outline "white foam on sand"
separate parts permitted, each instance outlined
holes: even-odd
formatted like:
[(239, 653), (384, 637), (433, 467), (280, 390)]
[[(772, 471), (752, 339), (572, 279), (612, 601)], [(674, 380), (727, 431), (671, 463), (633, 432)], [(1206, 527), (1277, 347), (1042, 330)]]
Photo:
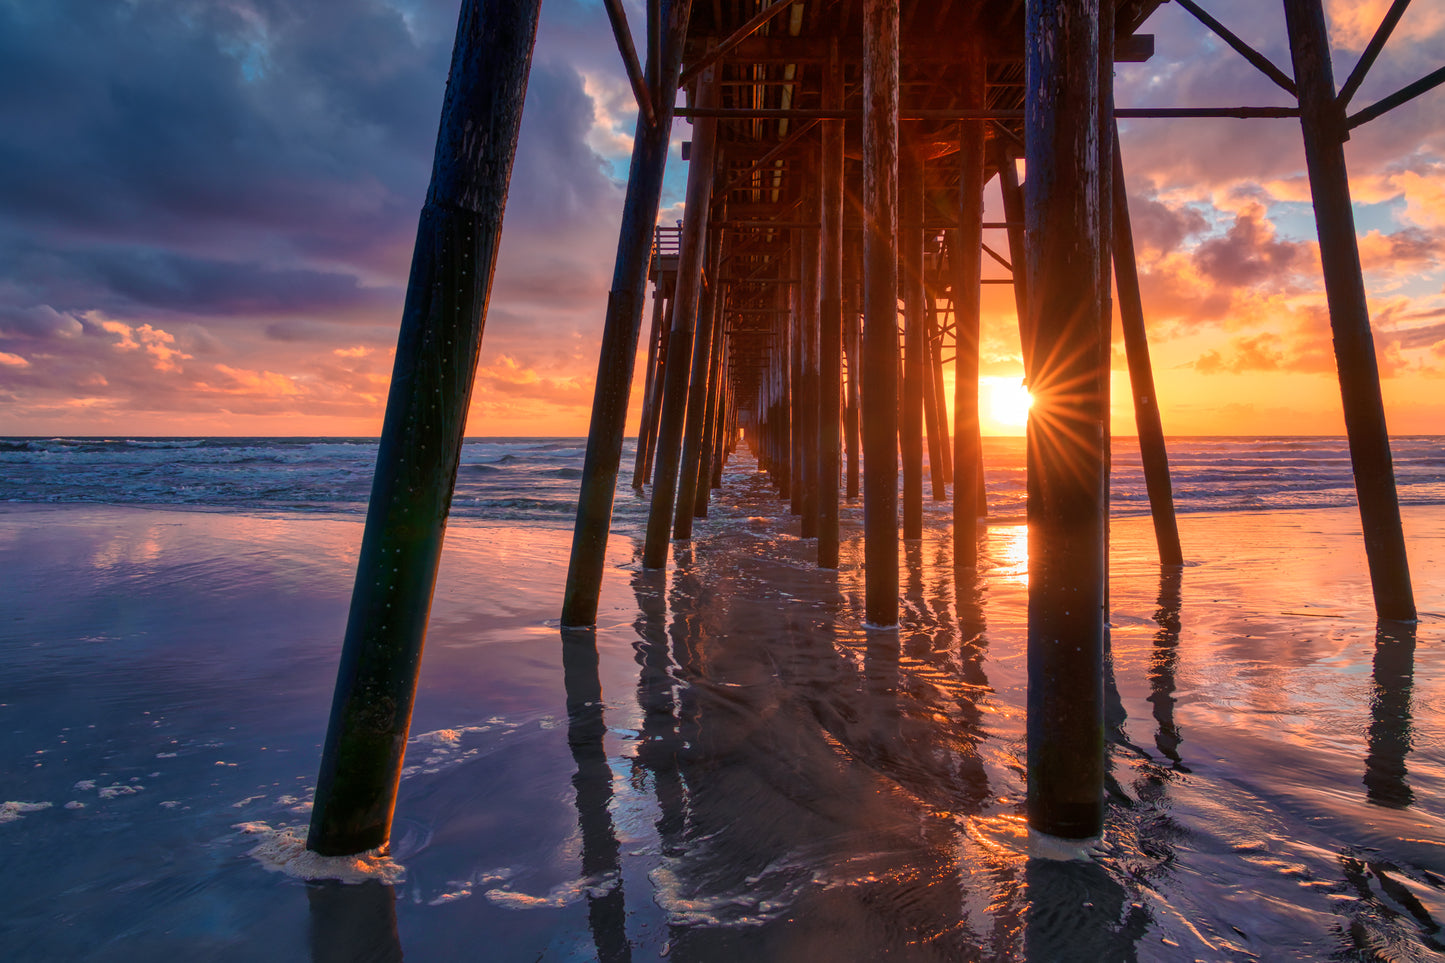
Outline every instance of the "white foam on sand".
[(306, 849), (306, 831), (287, 828), (274, 829), (264, 822), (241, 822), (233, 827), (245, 833), (261, 837), (261, 842), (246, 854), (256, 859), (265, 869), (297, 878), (312, 880), (333, 879), (345, 883), (358, 883), (374, 880), (388, 884), (399, 883), (405, 876), (405, 867), (384, 853), (382, 848), (348, 856), (326, 857)]
[(41, 811), (52, 807), (52, 802), (35, 802), (7, 801), (0, 804), (0, 824), (7, 823), (19, 820), (23, 814)]
[(537, 896), (509, 889), (496, 888), (487, 890), (484, 895), (490, 902), (508, 909), (520, 910), (550, 908), (561, 908), (577, 902), (587, 896), (598, 898), (616, 890), (622, 881), (617, 873), (607, 873), (599, 876), (566, 881), (554, 887), (545, 895)]

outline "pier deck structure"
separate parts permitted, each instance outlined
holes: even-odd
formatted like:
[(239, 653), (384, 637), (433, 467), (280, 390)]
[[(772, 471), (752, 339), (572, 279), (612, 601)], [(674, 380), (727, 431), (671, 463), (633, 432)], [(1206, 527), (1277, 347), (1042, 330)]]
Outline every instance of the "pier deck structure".
[[(1175, 1), (1290, 96), (1294, 106), (1135, 107), (1114, 103), (1113, 64), (1152, 56), (1148, 22), (1161, 0), (651, 0), (638, 43), (619, 0), (605, 0), (639, 110), (612, 284), (604, 316), (595, 396), (562, 616), (564, 631), (594, 625), (639, 341), (644, 348), (642, 423), (630, 483), (651, 497), (643, 566), (665, 569), (672, 541), (689, 538), (730, 451), (745, 439), (826, 567), (839, 566), (839, 499), (863, 497), (866, 623), (884, 633), (899, 623), (899, 541), (922, 537), (923, 497), (952, 498), (956, 571), (972, 573), (985, 511), (978, 412), (980, 287), (994, 282), (1013, 286), (1027, 383), (1034, 399), (1028, 430), (1029, 617), (1028, 775), (1030, 824), (1041, 832), (1081, 839), (1101, 831), (1104, 805), (1103, 662), (1106, 638), (1110, 330), (1115, 288), (1161, 565), (1182, 564), (1134, 254), (1116, 122), (1150, 118), (1296, 118), (1302, 131), (1376, 610), (1384, 621), (1416, 618), (1342, 149), (1351, 129), (1445, 82), (1444, 68), (1362, 110), (1349, 103), (1409, 1), (1395, 0), (1348, 80), (1336, 91), (1321, 0), (1284, 0), (1291, 64), (1275, 65), (1192, 0)], [(308, 846), (324, 854), (352, 853), (386, 843), (431, 594), (480, 339), (539, 3), (464, 1), (429, 201), (424, 213)], [(688, 121), (686, 206), (680, 225), (656, 225), (674, 117)], [(983, 191), (997, 177), (1004, 219), (984, 221)], [(949, 413), (946, 367), (951, 365), (955, 393)], [(649, 281), (652, 310), (642, 338)]]

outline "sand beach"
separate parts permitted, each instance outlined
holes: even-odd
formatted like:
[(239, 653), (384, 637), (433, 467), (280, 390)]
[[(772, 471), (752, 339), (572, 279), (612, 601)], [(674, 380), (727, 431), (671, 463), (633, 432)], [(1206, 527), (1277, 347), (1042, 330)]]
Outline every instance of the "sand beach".
[(1182, 515), (1187, 567), (1160, 572), (1147, 517), (1115, 519), (1112, 556), (1109, 820), (1102, 843), (1080, 860), (1045, 859), (1023, 826), (1026, 529), (1004, 520), (988, 528), (983, 571), (956, 584), (944, 525), (903, 548), (904, 622), (897, 633), (863, 628), (858, 521), (846, 521), (843, 569), (824, 573), (747, 458), (731, 465), (710, 516), (665, 573), (641, 571), (635, 537), (614, 534), (596, 635), (563, 633), (556, 625), (570, 537), (566, 524), (455, 518), (448, 532), (393, 837), (398, 880), (351, 885), (300, 881), (251, 854), (279, 830), (304, 831), (362, 525), (356, 514), (6, 504), (0, 514), (6, 668), (0, 731), (5, 774), (1, 946), (7, 959), (390, 960), (866, 960), (1213, 960), (1428, 959), (1442, 950), (1437, 924), (1445, 917), (1445, 580), (1445, 507), (1407, 506), (1405, 520), (1422, 619), (1418, 627), (1375, 624), (1355, 512), (1346, 507)]

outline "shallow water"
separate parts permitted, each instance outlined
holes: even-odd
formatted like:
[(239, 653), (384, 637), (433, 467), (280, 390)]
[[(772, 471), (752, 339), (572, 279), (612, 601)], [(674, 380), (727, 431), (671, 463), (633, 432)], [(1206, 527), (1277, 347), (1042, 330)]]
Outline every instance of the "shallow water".
[(956, 586), (947, 534), (937, 527), (903, 551), (904, 625), (896, 634), (863, 629), (859, 532), (848, 522), (842, 572), (820, 572), (763, 479), (740, 460), (699, 532), (666, 574), (640, 571), (633, 537), (614, 535), (598, 631), (565, 637), (555, 626), (571, 533), (557, 526), (458, 518), (449, 529), (393, 841), (406, 878), (396, 886), (307, 884), (267, 870), (247, 854), (259, 840), (238, 824), (305, 825), (361, 528), (355, 516), (188, 512), (112, 507), (14, 508), (0, 514), (5, 674), (0, 720), (5, 800), (50, 807), (4, 810), (1, 949), (8, 959), (407, 960), (873, 960), (1423, 960), (1437, 957), (1445, 908), (1445, 648), (1445, 509), (1405, 509), (1421, 625), (1380, 631), (1375, 622), (1352, 509), (1197, 514), (1180, 519), (1188, 567), (1170, 574), (1153, 565), (1147, 518), (1113, 524), (1110, 807), (1103, 843), (1084, 861), (1042, 859), (1023, 826), (1026, 534), (1017, 524), (989, 528), (981, 577)]

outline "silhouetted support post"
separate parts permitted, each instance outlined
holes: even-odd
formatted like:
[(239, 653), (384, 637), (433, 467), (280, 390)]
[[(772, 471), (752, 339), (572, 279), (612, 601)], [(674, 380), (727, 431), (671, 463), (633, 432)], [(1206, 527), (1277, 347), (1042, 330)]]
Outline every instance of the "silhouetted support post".
[(1183, 560), (1173, 502), (1167, 452), (1149, 355), (1119, 142), (1115, 130), (1113, 156), (1114, 180), (1112, 192), (1113, 214), (1113, 257), (1121, 323), (1124, 337), (1141, 457), (1161, 565), (1181, 565)]
[[(606, 312), (590, 426), (561, 620), (564, 626), (595, 625), (630, 390), (655, 225), (670, 137), (674, 98), (665, 95), (656, 102), (657, 125), (651, 126), (639, 115), (622, 215), (614, 273)], [(661, 50), (649, 53), (649, 63), (659, 65), (658, 90), (670, 92), (675, 89), (692, 0), (665, 0), (660, 19)]]
[(864, 314), (862, 358), (863, 441), (866, 470), (864, 479), (865, 519), (865, 620), (878, 627), (897, 626), (899, 605), (898, 464), (898, 382), (897, 265), (895, 244), (897, 222), (899, 36), (898, 0), (864, 0), (863, 125)]
[(648, 455), (652, 439), (655, 380), (659, 370), (662, 326), (665, 315), (663, 311), (665, 300), (660, 284), (654, 290), (647, 348), (647, 357), (643, 398), (643, 406), (640, 418), (633, 477), (631, 487), (640, 490), (644, 485)]
[(323, 855), (348, 855), (383, 846), (388, 842), (437, 568), (462, 446), (535, 36), (540, 1), (470, 0), (461, 9), (437, 141), (431, 183), (421, 215), (366, 522), (307, 842), (308, 848)]
[(665, 385), (666, 360), (669, 352), (673, 308), (676, 302), (672, 289), (673, 285), (669, 285), (662, 321), (662, 328), (657, 349), (657, 360), (651, 396), (651, 408), (648, 426), (648, 441), (643, 472), (644, 481), (652, 474), (658, 431), (661, 417), (662, 397)]
[(1320, 0), (1285, 0), (1286, 20), (1299, 95), (1303, 136), (1345, 419), (1376, 610), (1380, 618), (1413, 622), (1416, 614), (1397, 497), (1388, 434), (1352, 210), (1343, 143), (1347, 135), (1343, 107), (1336, 101), (1324, 15)]
[[(860, 491), (861, 412), (860, 380), (862, 367), (861, 352), (861, 299), (858, 295), (859, 286), (854, 278), (847, 283), (850, 294), (844, 309), (844, 339), (848, 360), (848, 373), (844, 422), (844, 433), (847, 456), (846, 473), (846, 497), (850, 499), (858, 498)], [(853, 257), (854, 270), (858, 261)]]
[(923, 426), (925, 384), (923, 302), (923, 162), (913, 135), (904, 139), (899, 156), (898, 189), (899, 193), (898, 240), (901, 264), (898, 282), (904, 305), (904, 334), (902, 396), (899, 414), (899, 427), (903, 482), (903, 539), (908, 540), (922, 538)]
[(791, 500), (794, 449), (793, 444), (794, 424), (792, 418), (792, 358), (790, 346), (791, 318), (784, 310), (788, 302), (788, 286), (780, 284), (775, 286), (774, 296), (776, 337), (774, 341), (773, 359), (775, 384), (775, 400), (774, 407), (777, 432), (775, 440), (775, 477), (782, 499)]
[[(724, 325), (720, 323), (716, 328), (717, 338), (715, 353), (718, 358), (716, 368), (718, 380), (715, 401), (716, 409), (713, 415), (713, 447), (709, 462), (710, 469), (706, 479), (708, 494), (699, 493), (699, 503), (704, 509), (698, 516), (704, 516), (710, 491), (721, 486), (722, 468), (728, 452), (727, 440), (729, 431), (730, 397), (731, 392), (728, 375), (730, 348), (730, 339), (724, 329)], [(700, 486), (704, 480), (700, 478)]]
[[(688, 539), (691, 534), (705, 439), (708, 394), (713, 358), (714, 329), (718, 322), (721, 297), (718, 279), (719, 252), (721, 235), (713, 238), (709, 246), (707, 285), (702, 295), (693, 342), (693, 352), (680, 466), (673, 517), (673, 538)], [(710, 150), (707, 162), (712, 163), (714, 159)]]
[[(945, 485), (952, 483), (953, 458), (942, 363), (942, 333), (938, 316), (936, 290), (928, 289), (927, 293), (926, 312), (928, 347), (928, 363), (931, 370), (930, 381), (933, 391), (933, 404), (937, 419), (940, 457), (941, 482)], [(936, 491), (935, 498), (940, 501), (947, 496)]]
[(788, 340), (791, 439), (790, 454), (790, 481), (788, 493), (791, 514), (801, 516), (803, 512), (804, 490), (807, 471), (804, 454), (806, 424), (805, 409), (806, 388), (804, 374), (804, 354), (802, 292), (798, 277), (802, 267), (802, 242), (801, 231), (794, 229), (790, 236), (789, 276), (793, 279), (783, 289), (788, 309), (787, 322)]
[[(843, 222), (844, 122), (835, 120), (822, 123), (820, 220), (821, 228), (819, 378), (819, 451), (817, 561), (820, 567), (834, 569), (839, 566), (839, 525), (840, 423), (843, 316)], [(840, 108), (843, 98), (842, 66), (834, 40), (823, 84), (823, 100), (825, 107)]]
[[(969, 569), (977, 567), (979, 502), (982, 495), (979, 411), (979, 355), (983, 205), (985, 173), (985, 121), (961, 121), (960, 151), (959, 228), (948, 234), (955, 331), (955, 418), (953, 515), (955, 568)], [(985, 63), (981, 43), (974, 41), (965, 52), (961, 104), (966, 109), (982, 108), (985, 98)], [(1022, 274), (1024, 261), (1014, 260), (1015, 272)]]
[[(820, 273), (821, 239), (818, 229), (808, 228), (801, 232), (800, 304), (798, 314), (801, 338), (802, 406), (801, 454), (802, 458), (801, 515), (801, 536), (805, 538), (817, 537), (820, 416), (819, 410)], [(816, 216), (819, 194), (814, 184), (807, 188), (807, 201), (811, 217)]]
[(1103, 666), (1107, 415), (1102, 402), (1102, 344), (1108, 335), (1101, 316), (1101, 243), (1098, 57), (1098, 0), (1060, 0), (1026, 7), (1026, 208), (1029, 293), (1033, 324), (1032, 414), (1028, 428), (1029, 595), (1027, 733), (1029, 823), (1035, 830), (1074, 839), (1096, 836), (1102, 829), (1104, 766)]
[(932, 499), (939, 502), (946, 497), (946, 482), (944, 477), (943, 454), (940, 445), (941, 440), (933, 362), (933, 329), (931, 313), (925, 309), (923, 315), (922, 393), (923, 417), (927, 439), (927, 446)]
[(1028, 301), (1029, 285), (1024, 223), (1026, 219), (1024, 197), (1018, 178), (1015, 160), (1004, 146), (1000, 145), (995, 156), (1000, 178), (1000, 184), (1013, 277), (1013, 286), (1026, 382), (1030, 376), (1032, 356), (1032, 342)]
[[(716, 121), (708, 118), (695, 119), (687, 183), (683, 226), (680, 239), (673, 315), (651, 501), (644, 548), (644, 568), (665, 568), (678, 482), (694, 345), (694, 330), (698, 318), (713, 177)], [(697, 99), (700, 106), (713, 106), (716, 101), (715, 70), (709, 69), (699, 78)]]
[(713, 300), (711, 335), (703, 424), (700, 441), (692, 507), (692, 518), (707, 518), (718, 427), (717, 403), (722, 363), (722, 347), (724, 324), (724, 295), (720, 289)]

